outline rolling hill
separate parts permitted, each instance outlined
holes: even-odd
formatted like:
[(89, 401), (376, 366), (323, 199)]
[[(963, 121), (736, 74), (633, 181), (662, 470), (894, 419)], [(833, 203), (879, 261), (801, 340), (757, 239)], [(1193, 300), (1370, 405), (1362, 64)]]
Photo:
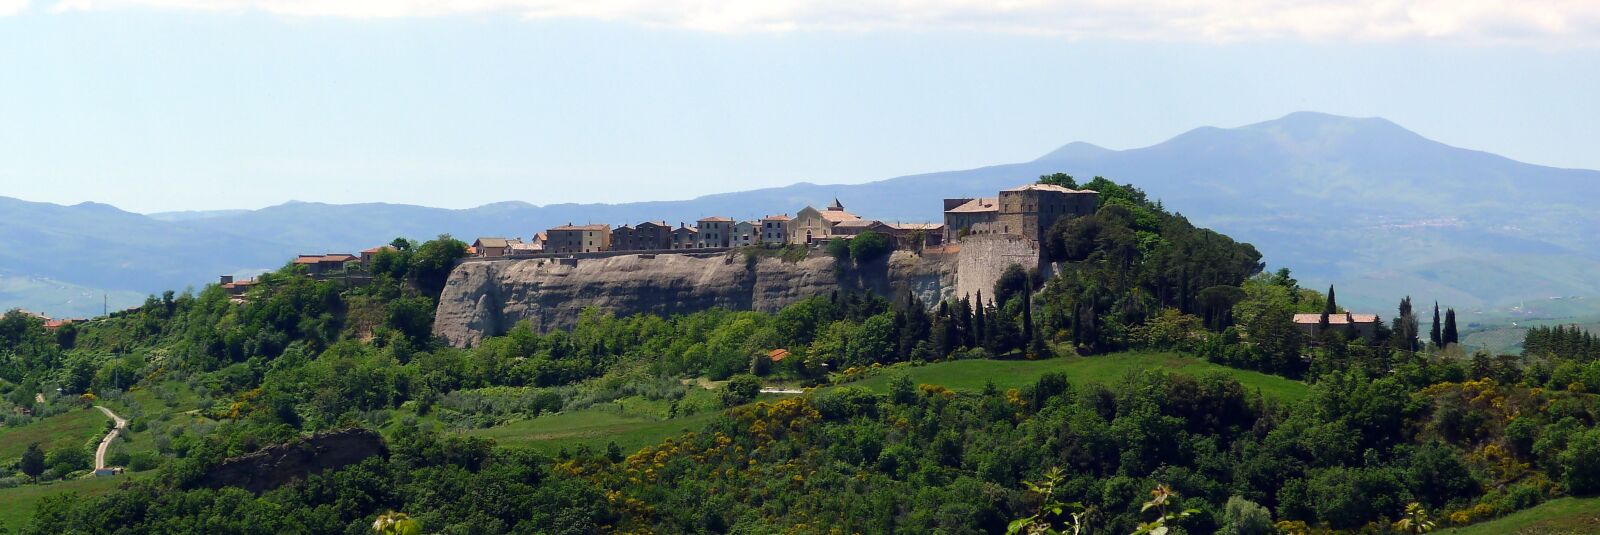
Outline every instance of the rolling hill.
[[(1338, 284), (1341, 303), (1386, 314), (1405, 293), (1469, 310), (1557, 296), (1600, 296), (1600, 229), (1600, 172), (1539, 166), (1431, 141), (1386, 120), (1299, 112), (1275, 120), (1233, 128), (1201, 127), (1148, 147), (1114, 151), (1083, 142), (1070, 143), (1033, 161), (902, 177), (855, 185), (800, 184), (681, 200), (617, 204), (532, 204), (514, 201), (458, 210), (378, 203), (342, 205), (294, 202), (258, 210), (172, 213), (144, 216), (93, 203), (63, 206), (0, 198), (0, 275), (48, 280), (67, 285), (141, 293), (205, 284), (217, 275), (276, 267), (297, 252), (355, 251), (402, 235), (421, 239), (445, 232), (468, 240), (478, 235), (524, 236), (567, 222), (691, 221), (712, 214), (751, 218), (841, 199), (852, 212), (887, 221), (938, 221), (943, 197), (987, 195), (1047, 173), (1064, 172), (1083, 178), (1099, 175), (1137, 185), (1195, 222), (1257, 245), (1271, 267), (1289, 266), (1306, 285)], [(70, 307), (34, 292), (23, 301), (2, 293), (0, 307), (22, 306), (60, 315)]]

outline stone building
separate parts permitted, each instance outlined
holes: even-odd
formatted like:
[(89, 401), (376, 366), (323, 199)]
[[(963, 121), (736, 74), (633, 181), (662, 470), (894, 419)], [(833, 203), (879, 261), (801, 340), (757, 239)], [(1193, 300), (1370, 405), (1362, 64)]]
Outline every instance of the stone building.
[(781, 245), (789, 243), (789, 234), (788, 230), (792, 219), (786, 214), (768, 215), (760, 219), (760, 243), (768, 245)]
[[(1345, 332), (1353, 327), (1357, 335), (1365, 339), (1370, 340), (1376, 336), (1378, 318), (1377, 314), (1355, 314), (1347, 312), (1329, 315), (1329, 329), (1338, 332)], [(1321, 313), (1301, 313), (1294, 315), (1294, 322), (1306, 336), (1314, 339), (1322, 335), (1321, 320)]]
[(696, 247), (699, 241), (698, 238), (699, 231), (697, 229), (688, 227), (684, 224), (680, 222), (680, 227), (672, 231), (671, 249), (691, 249)]
[(740, 247), (753, 245), (761, 243), (760, 238), (760, 229), (761, 223), (758, 221), (741, 221), (734, 225), (732, 233), (731, 245)]
[(996, 198), (967, 198), (945, 199), (945, 230), (947, 241), (971, 234), (1002, 234), (1023, 236), (1037, 242), (1044, 233), (1060, 219), (1092, 215), (1098, 205), (1098, 193), (1091, 190), (1076, 190), (1060, 186), (1043, 184), (1028, 184), (1001, 191)]
[(987, 234), (991, 225), (997, 220), (999, 211), (998, 198), (957, 198), (944, 200), (945, 207), (944, 214), (944, 242), (951, 242), (963, 236), (971, 234)]
[(697, 223), (698, 237), (697, 248), (721, 248), (730, 246), (732, 239), (734, 220), (726, 217), (713, 216), (700, 219)]
[(666, 221), (647, 221), (634, 226), (634, 240), (632, 247), (636, 250), (663, 250), (672, 248), (672, 236), (673, 228)]
[(1002, 233), (1015, 233), (1036, 241), (1059, 219), (1092, 215), (1097, 207), (1099, 193), (1088, 190), (1075, 190), (1061, 186), (1042, 184), (1030, 184), (1001, 191), (998, 198), (1000, 207), (997, 222)]
[(565, 254), (570, 253), (610, 251), (611, 236), (609, 224), (574, 225), (570, 224), (547, 230), (547, 241), (545, 252)]

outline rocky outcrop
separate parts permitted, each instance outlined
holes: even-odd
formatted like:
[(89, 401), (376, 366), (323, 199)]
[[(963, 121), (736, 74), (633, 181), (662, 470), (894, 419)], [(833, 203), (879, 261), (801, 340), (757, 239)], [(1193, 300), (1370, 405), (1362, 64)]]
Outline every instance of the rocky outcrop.
[(450, 275), (436, 311), (434, 332), (456, 346), (471, 346), (488, 336), (500, 335), (520, 321), (528, 320), (540, 331), (571, 327), (586, 307), (622, 315), (645, 313), (668, 315), (720, 307), (735, 310), (775, 311), (798, 300), (837, 291), (870, 291), (888, 296), (912, 290), (930, 305), (953, 294), (955, 286), (954, 258), (946, 256), (920, 256), (901, 251), (864, 267), (818, 254), (795, 263), (770, 256), (754, 257), (738, 252), (707, 254), (629, 254), (597, 258), (504, 260), (461, 263)]
[(242, 456), (230, 458), (209, 471), (196, 482), (197, 486), (207, 488), (239, 487), (254, 493), (260, 493), (304, 478), (308, 475), (357, 463), (373, 455), (387, 455), (386, 447), (377, 433), (364, 429), (355, 428), (316, 434), (298, 441), (271, 446)]

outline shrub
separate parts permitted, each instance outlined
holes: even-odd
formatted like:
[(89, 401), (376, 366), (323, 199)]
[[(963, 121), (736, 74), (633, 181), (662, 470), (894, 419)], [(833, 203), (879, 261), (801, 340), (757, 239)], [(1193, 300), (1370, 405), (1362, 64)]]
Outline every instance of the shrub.
[(1223, 528), (1217, 533), (1229, 535), (1268, 535), (1276, 532), (1273, 524), (1270, 513), (1265, 507), (1238, 496), (1233, 496), (1226, 503), (1223, 516)]
[(724, 386), (721, 393), (721, 400), (724, 406), (729, 407), (740, 405), (753, 401), (759, 393), (761, 386), (760, 379), (752, 375), (743, 374), (732, 377)]

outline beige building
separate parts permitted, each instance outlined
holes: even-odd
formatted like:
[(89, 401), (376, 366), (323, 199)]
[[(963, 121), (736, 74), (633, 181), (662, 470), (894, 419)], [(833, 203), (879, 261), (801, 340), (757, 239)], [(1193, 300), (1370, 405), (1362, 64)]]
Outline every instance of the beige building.
[(610, 250), (610, 226), (605, 224), (574, 225), (570, 224), (547, 230), (547, 240), (545, 251), (553, 253), (563, 253), (597, 252)]
[(476, 252), (476, 256), (488, 258), (492, 258), (504, 256), (509, 252), (511, 241), (500, 237), (479, 237), (471, 246)]
[(835, 199), (834, 203), (824, 210), (818, 210), (813, 207), (808, 206), (798, 212), (790, 223), (789, 230), (789, 242), (797, 244), (809, 244), (815, 241), (828, 239), (834, 236), (834, 227), (841, 222), (860, 220), (859, 216), (847, 212), (839, 201)]

